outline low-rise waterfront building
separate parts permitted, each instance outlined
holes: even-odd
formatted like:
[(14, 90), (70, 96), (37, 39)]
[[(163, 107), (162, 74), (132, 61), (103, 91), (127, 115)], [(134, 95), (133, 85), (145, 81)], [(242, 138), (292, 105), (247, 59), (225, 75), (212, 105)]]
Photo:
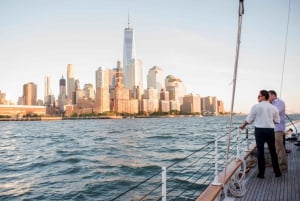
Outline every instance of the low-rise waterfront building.
[(31, 116), (45, 116), (46, 114), (46, 107), (44, 106), (39, 106), (21, 105), (0, 105), (0, 116), (16, 117)]

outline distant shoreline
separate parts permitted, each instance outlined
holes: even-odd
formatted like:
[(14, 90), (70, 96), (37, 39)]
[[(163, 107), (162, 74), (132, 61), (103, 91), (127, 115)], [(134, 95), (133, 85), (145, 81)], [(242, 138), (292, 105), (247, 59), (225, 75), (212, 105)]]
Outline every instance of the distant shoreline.
[(16, 117), (0, 118), (0, 121), (49, 121), (68, 120), (81, 120), (100, 119), (125, 119), (144, 118), (176, 118), (181, 117), (179, 118), (186, 117), (204, 117), (201, 115), (156, 115), (148, 116), (138, 115), (136, 116), (88, 116), (68, 117), (62, 117), (58, 116), (50, 117), (52, 116), (40, 117), (20, 117), (18, 118)]

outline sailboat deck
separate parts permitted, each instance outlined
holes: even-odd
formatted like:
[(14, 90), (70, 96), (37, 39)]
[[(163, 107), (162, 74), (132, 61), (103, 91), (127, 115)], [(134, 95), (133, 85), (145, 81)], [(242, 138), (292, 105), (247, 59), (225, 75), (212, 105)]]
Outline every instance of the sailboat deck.
[(282, 174), (282, 176), (278, 178), (275, 177), (271, 166), (266, 169), (264, 180), (256, 177), (257, 171), (255, 167), (249, 172), (247, 178), (246, 176), (247, 182), (246, 186), (247, 192), (243, 197), (237, 198), (236, 197), (235, 201), (247, 201), (251, 200), (260, 201), (300, 201), (300, 148), (294, 145), (295, 142), (286, 141), (286, 148), (291, 150), (292, 152), (288, 154), (288, 172)]

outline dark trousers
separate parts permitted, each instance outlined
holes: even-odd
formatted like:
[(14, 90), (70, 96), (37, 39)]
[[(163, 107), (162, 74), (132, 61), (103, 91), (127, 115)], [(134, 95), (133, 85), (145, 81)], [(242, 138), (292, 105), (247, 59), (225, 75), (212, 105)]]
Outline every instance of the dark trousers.
[(255, 137), (257, 148), (258, 169), (259, 173), (258, 174), (262, 176), (264, 176), (265, 172), (265, 164), (264, 147), (265, 141), (268, 145), (269, 151), (270, 152), (273, 169), (273, 170), (276, 175), (280, 174), (279, 164), (278, 161), (278, 157), (276, 152), (275, 143), (275, 136), (274, 129), (272, 128), (255, 128)]

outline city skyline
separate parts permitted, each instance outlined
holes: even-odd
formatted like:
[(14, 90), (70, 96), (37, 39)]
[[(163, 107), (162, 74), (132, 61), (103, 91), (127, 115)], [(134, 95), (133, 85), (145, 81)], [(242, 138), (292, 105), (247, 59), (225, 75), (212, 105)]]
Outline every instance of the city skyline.
[[(113, 1), (109, 2), (101, 1), (38, 1), (30, 0), (25, 2), (14, 0), (0, 2), (0, 10), (4, 17), (0, 22), (3, 32), (0, 33), (0, 72), (1, 76), (0, 90), (7, 94), (7, 98), (17, 102), (17, 98), (22, 95), (22, 85), (31, 81), (38, 85), (38, 98), (43, 100), (44, 88), (44, 76), (52, 76), (52, 91), (57, 99), (59, 92), (59, 80), (62, 75), (66, 78), (66, 64), (74, 64), (74, 78), (80, 80), (81, 87), (87, 83), (91, 83), (95, 86), (95, 71), (101, 66), (108, 68), (115, 68), (117, 60), (122, 60), (123, 31), (127, 24), (128, 7), (130, 11), (130, 25), (135, 29), (135, 36), (137, 57), (143, 61), (144, 87), (146, 83), (148, 70), (154, 66), (159, 66), (164, 70), (165, 76), (170, 75), (181, 78), (187, 89), (188, 93), (198, 94), (202, 97), (209, 96), (216, 96), (223, 101), (226, 109), (230, 108), (232, 84), (231, 84), (235, 52), (237, 24), (238, 1), (234, 2), (189, 1), (185, 3), (181, 1), (148, 2), (126, 1)], [(283, 58), (288, 6), (287, 2), (273, 2), (245, 1), (245, 14), (243, 24), (235, 107), (235, 112), (247, 112), (256, 101), (257, 92), (261, 89), (275, 89), (279, 95), (283, 65)], [(292, 2), (282, 95), (287, 105), (287, 112), (300, 112), (298, 104), (300, 96), (296, 87), (300, 84), (297, 77), (300, 73), (298, 52), (299, 52), (299, 9), (299, 2)]]

